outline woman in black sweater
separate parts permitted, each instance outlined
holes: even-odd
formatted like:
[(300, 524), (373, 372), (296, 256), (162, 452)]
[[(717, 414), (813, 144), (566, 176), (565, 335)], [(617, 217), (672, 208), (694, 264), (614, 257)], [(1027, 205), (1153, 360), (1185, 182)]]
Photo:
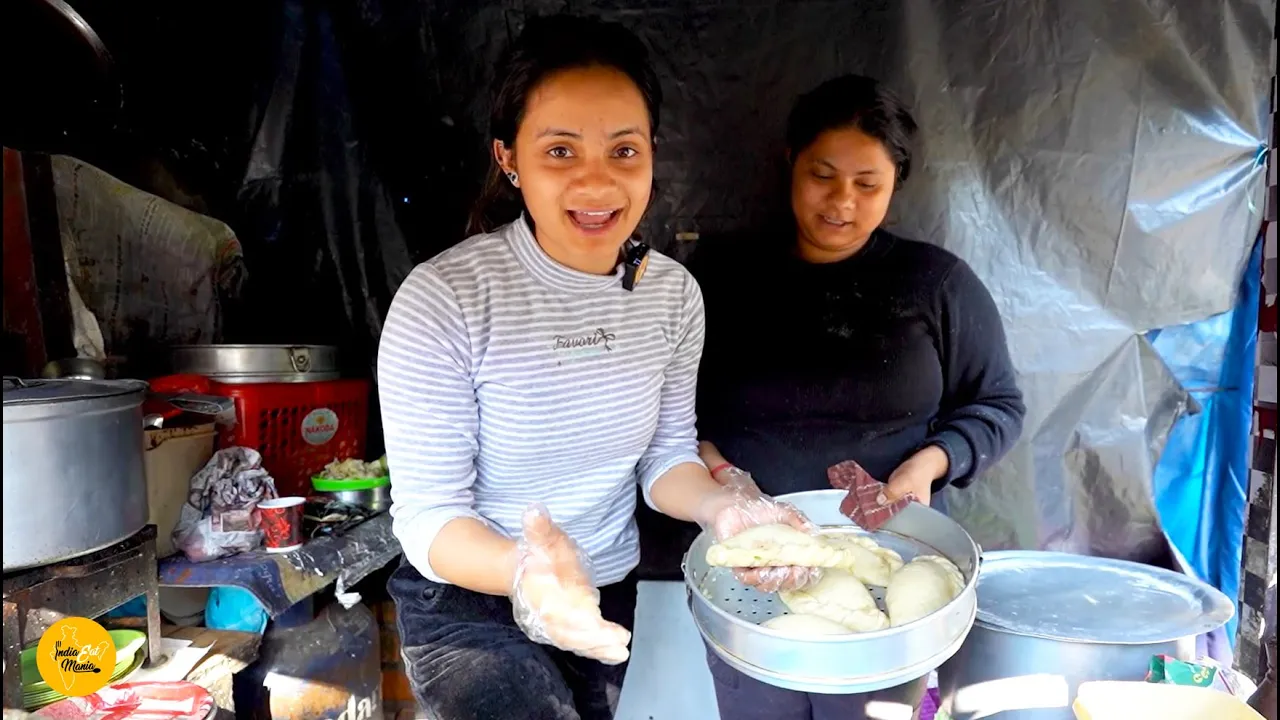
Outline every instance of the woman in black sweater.
[[(1001, 457), (1019, 437), (1025, 409), (1016, 383), (1001, 319), (989, 292), (967, 264), (939, 246), (899, 238), (880, 228), (895, 190), (909, 176), (915, 122), (899, 99), (873, 79), (843, 75), (801, 97), (789, 116), (787, 133), (793, 224), (759, 244), (707, 249), (692, 264), (705, 297), (707, 334), (699, 381), (698, 418), (702, 458), (718, 479), (727, 480), (741, 467), (770, 495), (828, 488), (827, 467), (852, 459), (885, 484), (887, 500), (910, 494), (925, 504), (946, 485), (964, 487)], [(871, 699), (918, 706), (928, 678), (888, 690), (860, 696), (811, 695), (779, 689), (748, 678), (708, 654), (723, 720), (814, 720), (862, 718)]]

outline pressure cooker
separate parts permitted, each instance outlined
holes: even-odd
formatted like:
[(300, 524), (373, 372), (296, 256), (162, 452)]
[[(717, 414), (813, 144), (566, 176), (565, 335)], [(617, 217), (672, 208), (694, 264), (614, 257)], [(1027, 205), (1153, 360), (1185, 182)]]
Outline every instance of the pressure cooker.
[(140, 380), (20, 379), (5, 377), (3, 381), (3, 568), (5, 572), (55, 563), (101, 550), (142, 530), (149, 516), (143, 458), (143, 417), (141, 408), (148, 386)]

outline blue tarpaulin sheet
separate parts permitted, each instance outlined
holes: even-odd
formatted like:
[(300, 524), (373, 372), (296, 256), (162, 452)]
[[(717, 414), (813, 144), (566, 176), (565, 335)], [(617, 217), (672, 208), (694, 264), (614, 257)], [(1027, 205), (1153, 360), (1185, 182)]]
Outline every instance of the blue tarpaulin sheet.
[[(1148, 338), (1179, 382), (1192, 394), (1202, 408), (1199, 413), (1186, 415), (1174, 426), (1155, 472), (1154, 493), (1159, 519), (1173, 544), (1200, 578), (1232, 598), (1238, 597), (1249, 472), (1248, 452), (1252, 414), (1262, 241), (1257, 242), (1241, 282), (1238, 302), (1233, 310), (1197, 322), (1151, 332)], [(1237, 620), (1229, 622), (1226, 637), (1234, 644)]]

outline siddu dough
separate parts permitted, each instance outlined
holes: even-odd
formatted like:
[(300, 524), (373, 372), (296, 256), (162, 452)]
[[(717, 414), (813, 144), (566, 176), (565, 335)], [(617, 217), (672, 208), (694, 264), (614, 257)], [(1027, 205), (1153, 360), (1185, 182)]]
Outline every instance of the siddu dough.
[(894, 573), (904, 565), (900, 555), (894, 551), (880, 546), (870, 537), (845, 533), (833, 534), (823, 536), (827, 542), (843, 549), (846, 554), (845, 560), (839, 567), (850, 572), (860, 581), (868, 585), (886, 587)]
[(955, 565), (948, 560), (936, 555), (924, 555), (915, 558), (896, 572), (886, 590), (885, 604), (892, 626), (899, 626), (924, 617), (940, 609), (961, 593), (965, 584), (964, 577)]
[(723, 567), (770, 567), (779, 566), (834, 567), (845, 559), (845, 554), (841, 549), (832, 546), (819, 538), (784, 524), (769, 524), (752, 527), (709, 547), (706, 554), (708, 565)]
[(814, 615), (837, 623), (855, 632), (869, 632), (889, 627), (889, 620), (876, 605), (874, 599), (863, 584), (851, 574), (843, 570), (833, 569), (827, 571), (819, 582), (798, 590), (780, 592), (779, 596), (788, 609), (796, 613)]
[(769, 524), (753, 527), (709, 547), (705, 556), (709, 565), (721, 567), (756, 567), (789, 566), (836, 568), (847, 571), (863, 583), (880, 587), (886, 586), (894, 572), (902, 566), (902, 559), (895, 551), (880, 547), (871, 537), (842, 533), (811, 535), (784, 524)]
[(760, 625), (779, 632), (800, 636), (816, 636), (848, 634), (852, 631), (845, 627), (820, 616), (804, 614), (786, 614), (788, 615), (775, 616)]

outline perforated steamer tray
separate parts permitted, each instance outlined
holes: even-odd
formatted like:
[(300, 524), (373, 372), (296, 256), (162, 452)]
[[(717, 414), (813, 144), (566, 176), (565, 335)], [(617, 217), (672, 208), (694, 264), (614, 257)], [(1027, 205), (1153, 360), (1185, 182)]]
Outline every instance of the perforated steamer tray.
[[(961, 594), (935, 613), (905, 625), (867, 633), (801, 639), (762, 627), (757, 623), (788, 612), (776, 594), (763, 594), (738, 582), (729, 569), (709, 567), (704, 558), (713, 540), (705, 531), (697, 537), (684, 557), (683, 568), (693, 619), (708, 646), (726, 663), (756, 680), (787, 689), (828, 694), (855, 694), (897, 686), (928, 674), (956, 653), (972, 627), (976, 612), (976, 578), (980, 560), (980, 550), (965, 530), (945, 515), (914, 502), (871, 536), (876, 542), (901, 554), (905, 562), (924, 554), (937, 554), (952, 560), (964, 575), (967, 584)], [(844, 490), (818, 490), (779, 497), (794, 504), (825, 531), (867, 534), (838, 512)], [(883, 610), (884, 588), (868, 587)]]

